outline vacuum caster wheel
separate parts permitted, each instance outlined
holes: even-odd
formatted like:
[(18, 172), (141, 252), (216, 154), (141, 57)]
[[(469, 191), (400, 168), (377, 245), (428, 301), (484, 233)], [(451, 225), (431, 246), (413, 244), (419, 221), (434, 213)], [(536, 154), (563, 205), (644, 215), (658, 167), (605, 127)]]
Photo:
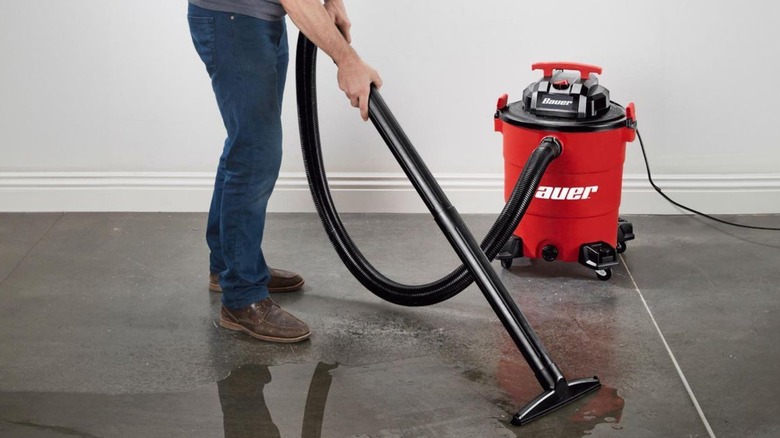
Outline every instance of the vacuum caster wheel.
[(617, 242), (616, 248), (616, 252), (619, 254), (621, 254), (625, 252), (627, 248), (627, 246), (626, 242)]
[(505, 259), (502, 259), (500, 262), (502, 267), (506, 269), (510, 269), (512, 265), (513, 261), (513, 259), (509, 258)]
[(602, 281), (608, 281), (612, 276), (612, 269), (608, 268), (607, 269), (601, 270), (597, 270), (595, 271), (598, 279)]

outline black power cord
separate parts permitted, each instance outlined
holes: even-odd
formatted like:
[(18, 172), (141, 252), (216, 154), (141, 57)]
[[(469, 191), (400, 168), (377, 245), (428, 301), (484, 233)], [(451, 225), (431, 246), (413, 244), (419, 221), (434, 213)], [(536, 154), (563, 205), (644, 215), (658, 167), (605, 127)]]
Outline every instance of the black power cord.
[(647, 156), (643, 142), (638, 129), (637, 131), (637, 136), (639, 140), (641, 149), (643, 155), (649, 181), (652, 187), (665, 199), (672, 204), (682, 209), (717, 222), (728, 225), (743, 228), (761, 230), (780, 231), (780, 228), (774, 227), (767, 227), (748, 225), (736, 223), (720, 219), (696, 210), (681, 204), (675, 201), (665, 194), (659, 186), (653, 181)]

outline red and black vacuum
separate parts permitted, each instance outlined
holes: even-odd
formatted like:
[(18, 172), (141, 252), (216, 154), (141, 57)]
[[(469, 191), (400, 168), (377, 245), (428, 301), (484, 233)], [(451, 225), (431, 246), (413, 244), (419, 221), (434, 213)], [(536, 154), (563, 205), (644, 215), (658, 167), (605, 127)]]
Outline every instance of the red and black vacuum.
[[(369, 104), (370, 119), (421, 197), (463, 264), (442, 278), (420, 285), (402, 284), (384, 276), (366, 259), (351, 239), (338, 214), (329, 190), (321, 148), (316, 93), (316, 46), (301, 33), (298, 42), (296, 69), (298, 115), (303, 157), (312, 197), (326, 232), (341, 260), (360, 283), (380, 298), (403, 306), (423, 306), (435, 304), (451, 298), (473, 283), (477, 285), (520, 351), (542, 387), (542, 393), (515, 414), (511, 423), (522, 426), (601, 387), (598, 377), (566, 380), (490, 264), (511, 238), (522, 239), (522, 254), (530, 257), (545, 253), (545, 247), (556, 247), (556, 258), (567, 260), (578, 256), (578, 251), (588, 251), (583, 260), (592, 260), (596, 268), (607, 269), (615, 260), (614, 221), (609, 234), (606, 222), (617, 219), (623, 154), (634, 122), (632, 105), (627, 111), (609, 101), (608, 93), (584, 69), (579, 79), (553, 75), (553, 70), (567, 65), (545, 65), (545, 78), (537, 85), (550, 84), (546, 97), (531, 91), (529, 101), (506, 105), (506, 97), (500, 101), (496, 125), (504, 132), (507, 163), (507, 202), (487, 235), (478, 243), (444, 193), (389, 109), (379, 92), (372, 86)], [(550, 201), (572, 198), (606, 199), (590, 207), (573, 206), (563, 213), (545, 214), (545, 187), (550, 187)], [(593, 153), (613, 156), (588, 158), (587, 165), (576, 162), (588, 153), (578, 149), (590, 149)], [(589, 173), (604, 173), (594, 181)], [(579, 225), (581, 218), (588, 224), (584, 228)], [(523, 218), (527, 211), (530, 227)]]
[(522, 101), (509, 104), (507, 94), (499, 97), (495, 119), (495, 130), (504, 134), (505, 188), (507, 199), (523, 167), (535, 148), (545, 137), (554, 136), (563, 146), (563, 153), (546, 171), (527, 213), (498, 257), (505, 269), (511, 267), (513, 258), (522, 257), (555, 261), (578, 262), (596, 271), (598, 279), (607, 280), (612, 276), (611, 268), (618, 264), (617, 254), (626, 250), (626, 241), (634, 238), (632, 224), (619, 218), (618, 211), (620, 205), (626, 144), (636, 138), (636, 116), (633, 102), (625, 108), (610, 100), (609, 90), (599, 84), (596, 74), (601, 74), (601, 67), (583, 64), (554, 62), (533, 64), (532, 70), (543, 70), (543, 78), (524, 89)]

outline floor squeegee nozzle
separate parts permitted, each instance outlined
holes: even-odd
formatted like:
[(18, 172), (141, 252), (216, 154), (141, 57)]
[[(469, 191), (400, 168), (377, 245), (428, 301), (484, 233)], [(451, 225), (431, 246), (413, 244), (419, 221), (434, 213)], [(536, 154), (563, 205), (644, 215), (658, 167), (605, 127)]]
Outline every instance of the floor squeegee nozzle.
[(545, 392), (527, 404), (523, 409), (516, 413), (511, 422), (514, 426), (522, 426), (550, 412), (560, 408), (600, 388), (601, 384), (597, 377), (574, 380), (570, 382), (562, 381), (556, 390), (550, 390)]

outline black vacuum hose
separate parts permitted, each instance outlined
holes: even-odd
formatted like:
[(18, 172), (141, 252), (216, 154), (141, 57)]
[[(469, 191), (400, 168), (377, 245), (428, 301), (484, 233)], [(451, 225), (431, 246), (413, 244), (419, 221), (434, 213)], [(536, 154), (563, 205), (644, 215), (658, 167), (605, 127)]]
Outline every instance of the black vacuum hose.
[[(377, 296), (387, 301), (404, 306), (423, 306), (435, 304), (453, 297), (471, 284), (474, 279), (463, 264), (441, 279), (423, 285), (405, 285), (389, 279), (371, 265), (351, 239), (339, 216), (332, 199), (327, 181), (321, 148), (316, 93), (316, 63), (317, 47), (301, 33), (298, 40), (296, 67), (297, 104), (303, 157), (308, 181), (315, 205), (326, 232), (340, 258), (359, 282)], [(547, 167), (561, 152), (561, 145), (551, 137), (540, 144), (527, 161), (509, 199), (498, 218), (482, 242), (481, 247), (488, 259), (493, 260), (517, 227), (537, 190), (543, 174)], [(387, 130), (402, 132), (376, 89), (372, 86), (370, 118), (387, 142)]]

